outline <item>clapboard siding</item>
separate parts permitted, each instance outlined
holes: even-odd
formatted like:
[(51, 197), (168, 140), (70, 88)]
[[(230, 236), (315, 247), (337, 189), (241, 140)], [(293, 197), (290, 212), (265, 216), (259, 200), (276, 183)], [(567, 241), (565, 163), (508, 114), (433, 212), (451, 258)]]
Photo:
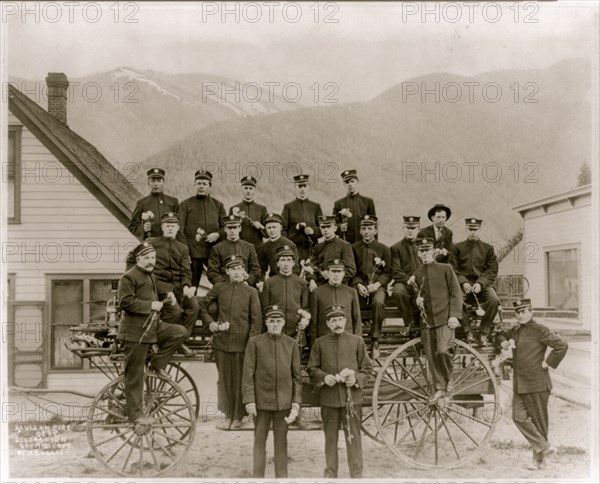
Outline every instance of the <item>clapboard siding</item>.
[[(27, 128), (23, 127), (21, 154), (22, 167), (21, 204), (21, 223), (9, 226), (7, 253), (17, 252), (6, 257), (8, 271), (16, 273), (16, 287), (15, 296), (17, 301), (46, 300), (46, 274), (114, 274), (123, 272), (126, 253), (138, 242), (127, 230), (35, 137)], [(18, 124), (17, 120), (11, 114), (9, 123)]]
[(525, 264), (525, 273), (531, 285), (528, 294), (536, 306), (545, 306), (549, 304), (547, 285), (547, 252), (564, 248), (574, 247), (578, 249), (579, 261), (579, 319), (583, 327), (591, 330), (592, 304), (592, 285), (588, 282), (593, 280), (592, 239), (592, 212), (589, 196), (576, 200), (572, 207), (568, 201), (560, 202), (548, 207), (545, 214), (541, 210), (533, 210), (525, 215), (525, 245), (529, 244)]

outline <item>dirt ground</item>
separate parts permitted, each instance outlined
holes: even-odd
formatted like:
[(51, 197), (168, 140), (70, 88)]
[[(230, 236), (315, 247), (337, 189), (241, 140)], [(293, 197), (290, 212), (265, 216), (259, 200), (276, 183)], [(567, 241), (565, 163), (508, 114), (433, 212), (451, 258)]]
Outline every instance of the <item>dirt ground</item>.
[[(570, 403), (554, 396), (550, 400), (550, 438), (558, 450), (545, 470), (531, 471), (524, 468), (531, 458), (531, 451), (511, 421), (509, 410), (510, 392), (503, 388), (501, 392), (503, 409), (503, 416), (497, 426), (491, 442), (475, 460), (456, 470), (420, 470), (411, 468), (398, 459), (388, 448), (363, 435), (363, 445), (365, 469), (363, 478), (424, 479), (451, 479), (455, 480), (478, 479), (492, 480), (505, 479), (525, 480), (554, 479), (590, 479), (590, 436), (592, 419), (590, 409)], [(214, 426), (219, 420), (212, 418), (198, 423), (195, 440), (187, 457), (168, 477), (225, 479), (230, 478), (250, 479), (252, 466), (252, 431), (221, 431)], [(10, 448), (9, 452), (10, 478), (107, 478), (106, 471), (89, 452), (85, 431), (78, 430), (76, 425), (57, 435), (62, 441), (61, 455), (20, 455), (17, 431), (13, 429), (9, 437)], [(322, 431), (292, 431), (288, 434), (289, 478), (322, 478), (324, 463), (324, 439)], [(340, 478), (349, 478), (342, 434), (340, 440)], [(270, 436), (267, 445), (267, 478), (273, 478), (272, 441)]]

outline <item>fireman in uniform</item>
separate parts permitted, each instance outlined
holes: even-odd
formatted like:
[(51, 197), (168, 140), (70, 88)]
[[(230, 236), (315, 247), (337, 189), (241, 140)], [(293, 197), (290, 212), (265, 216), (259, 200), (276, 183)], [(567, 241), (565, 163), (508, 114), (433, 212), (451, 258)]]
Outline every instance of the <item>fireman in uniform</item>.
[(304, 260), (309, 257), (311, 248), (317, 241), (321, 234), (318, 225), (318, 217), (323, 214), (320, 204), (307, 199), (310, 190), (309, 181), (309, 175), (301, 174), (294, 177), (296, 197), (293, 201), (286, 203), (284, 206), (282, 215), (283, 229), (282, 235), (290, 239), (296, 246), (299, 252), (300, 260)]
[[(341, 173), (341, 177), (347, 191), (347, 195), (334, 203), (333, 214), (340, 229), (340, 237), (348, 242), (352, 244), (361, 240), (360, 227), (360, 222), (363, 216), (368, 215), (375, 217), (376, 213), (373, 199), (360, 195), (358, 190), (359, 180), (356, 170), (350, 169)], [(350, 217), (344, 216), (344, 209), (350, 213)]]
[[(158, 168), (153, 168), (147, 171), (148, 184), (150, 188), (150, 194), (137, 201), (128, 226), (128, 230), (141, 241), (153, 237), (157, 237), (161, 235), (161, 218), (164, 213), (173, 212), (177, 212), (179, 208), (179, 202), (177, 198), (170, 196), (164, 194), (165, 174), (165, 170)], [(183, 241), (183, 237), (181, 234), (178, 238)]]
[(181, 204), (179, 210), (179, 218), (182, 231), (189, 247), (192, 265), (192, 287), (197, 288), (203, 272), (203, 267), (207, 265), (212, 248), (222, 237), (222, 221), (226, 214), (223, 203), (211, 196), (213, 174), (204, 170), (200, 170), (195, 173), (195, 181), (196, 195), (185, 200)]
[(362, 240), (353, 244), (352, 248), (357, 268), (356, 274), (352, 280), (352, 286), (356, 288), (360, 299), (361, 307), (371, 308), (371, 358), (376, 359), (380, 356), (379, 343), (379, 337), (385, 314), (385, 306), (386, 288), (391, 279), (391, 254), (389, 248), (375, 239), (377, 232), (377, 217), (372, 215), (364, 215), (360, 222), (360, 231)]
[(240, 238), (245, 241), (253, 244), (256, 250), (262, 245), (264, 236), (265, 222), (267, 211), (266, 207), (257, 203), (254, 200), (256, 191), (257, 179), (251, 176), (245, 176), (241, 180), (242, 201), (230, 208), (229, 214), (236, 214), (242, 217)]
[(268, 213), (265, 219), (265, 229), (268, 239), (261, 245), (257, 249), (257, 254), (261, 271), (261, 278), (264, 280), (267, 276), (272, 277), (279, 272), (277, 252), (280, 248), (286, 246), (294, 252), (295, 264), (293, 270), (295, 274), (300, 274), (299, 261), (299, 254), (296, 246), (292, 241), (281, 235), (283, 221), (281, 215), (274, 213)]

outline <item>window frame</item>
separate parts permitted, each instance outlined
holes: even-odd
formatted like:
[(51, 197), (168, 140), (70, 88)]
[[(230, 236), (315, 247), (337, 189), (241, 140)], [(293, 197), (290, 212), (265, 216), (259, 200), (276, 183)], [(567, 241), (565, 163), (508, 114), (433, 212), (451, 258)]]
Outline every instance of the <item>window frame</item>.
[[(14, 199), (13, 201), (14, 217), (7, 217), (7, 224), (21, 224), (21, 185), (22, 153), (21, 149), (22, 145), (22, 125), (8, 125), (8, 135), (7, 142), (11, 135), (15, 137), (15, 149), (14, 174), (14, 194), (13, 192)], [(11, 165), (10, 160), (6, 160), (9, 167)], [(7, 178), (9, 175), (7, 171)]]
[[(57, 281), (74, 280), (83, 281), (83, 295), (84, 301), (89, 300), (90, 294), (90, 282), (94, 280), (107, 280), (120, 279), (122, 274), (111, 273), (101, 274), (96, 273), (92, 274), (88, 273), (63, 273), (59, 274), (46, 274), (46, 290), (47, 300), (45, 321), (47, 321), (47, 329), (49, 336), (46, 340), (46, 345), (44, 349), (44, 353), (46, 361), (46, 366), (48, 373), (52, 373), (59, 374), (64, 373), (99, 372), (99, 370), (93, 367), (87, 359), (82, 359), (82, 368), (55, 368), (53, 365), (53, 341), (54, 335), (53, 330), (54, 324), (52, 320), (52, 292), (53, 282)], [(88, 304), (84, 304), (82, 321), (78, 324), (89, 322), (90, 314), (90, 308)], [(57, 326), (73, 326), (77, 324), (62, 323)]]
[(578, 285), (577, 298), (577, 311), (580, 315), (581, 307), (581, 243), (571, 243), (569, 244), (562, 244), (554, 246), (546, 247), (544, 249), (545, 260), (544, 265), (545, 287), (546, 306), (551, 308), (550, 295), (550, 280), (549, 255), (551, 252), (555, 252), (575, 249), (577, 258), (577, 281)]

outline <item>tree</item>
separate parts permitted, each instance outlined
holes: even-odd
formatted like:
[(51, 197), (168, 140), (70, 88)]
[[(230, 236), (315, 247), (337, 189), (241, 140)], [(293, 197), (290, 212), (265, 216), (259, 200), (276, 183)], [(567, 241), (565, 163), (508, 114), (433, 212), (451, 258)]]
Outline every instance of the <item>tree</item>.
[(585, 164), (582, 164), (579, 171), (578, 176), (577, 187), (586, 185), (591, 184), (592, 181), (590, 165), (587, 163), (583, 163)]

